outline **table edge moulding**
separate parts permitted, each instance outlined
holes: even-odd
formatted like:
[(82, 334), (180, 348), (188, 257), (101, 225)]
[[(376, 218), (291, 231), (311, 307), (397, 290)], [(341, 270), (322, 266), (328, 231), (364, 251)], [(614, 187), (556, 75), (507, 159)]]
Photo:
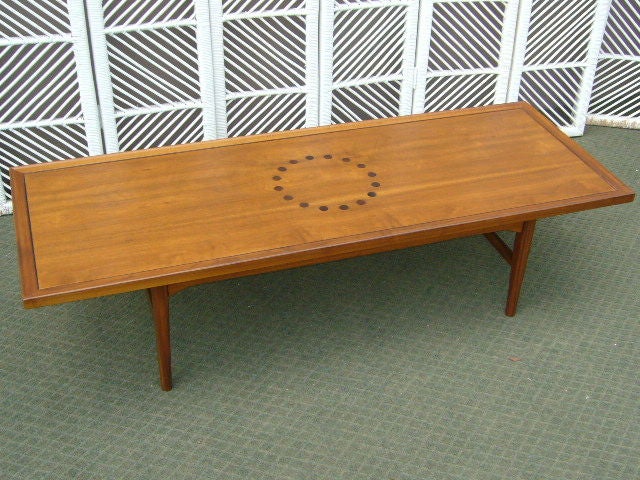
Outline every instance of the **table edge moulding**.
[[(634, 192), (536, 109), (522, 102), (459, 110), (413, 115), (96, 156), (11, 168), (11, 182), (24, 307), (31, 308), (144, 289), (148, 291), (155, 320), (161, 388), (172, 389), (169, 308), (169, 297), (193, 285), (483, 234), (510, 266), (506, 314), (515, 315), (537, 220), (545, 217), (634, 201)], [(499, 235), (500, 230), (516, 232), (513, 247), (508, 246)]]

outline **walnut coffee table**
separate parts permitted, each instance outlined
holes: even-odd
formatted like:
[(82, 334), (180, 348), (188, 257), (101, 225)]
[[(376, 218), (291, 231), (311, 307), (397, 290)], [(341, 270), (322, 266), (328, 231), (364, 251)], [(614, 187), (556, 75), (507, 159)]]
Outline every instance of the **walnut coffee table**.
[[(156, 328), (161, 388), (171, 390), (169, 297), (182, 289), (200, 283), (330, 261), (483, 233), (511, 266), (505, 314), (514, 316), (537, 218), (632, 201), (635, 193), (538, 112), (524, 102), (449, 112), (418, 115), (115, 154), (14, 168), (11, 174), (24, 306), (35, 307), (148, 288)], [(508, 247), (495, 232), (504, 230), (517, 231), (513, 249)]]

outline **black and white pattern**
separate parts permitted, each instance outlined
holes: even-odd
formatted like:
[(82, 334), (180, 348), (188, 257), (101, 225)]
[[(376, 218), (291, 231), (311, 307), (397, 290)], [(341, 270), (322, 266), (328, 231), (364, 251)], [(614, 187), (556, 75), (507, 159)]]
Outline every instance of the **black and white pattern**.
[(257, 91), (282, 88), (301, 87), (305, 86), (306, 52), (306, 31), (305, 18), (301, 16), (282, 15), (282, 16), (247, 18), (225, 21), (224, 35), (225, 81), (227, 92), (232, 93)]
[[(206, 35), (210, 35), (206, 4), (197, 0), (132, 0), (125, 2), (114, 0), (87, 0), (92, 38), (97, 87), (100, 98), (106, 148), (108, 152), (145, 148), (213, 138), (213, 105), (209, 107), (211, 95), (203, 102), (207, 88), (202, 82), (201, 69), (211, 49)], [(209, 115), (205, 116), (205, 102)], [(196, 13), (199, 5), (200, 19)]]
[(443, 2), (434, 4), (428, 63), (428, 71), (457, 70), (484, 68), (498, 68), (502, 42), (502, 33), (506, 6), (504, 2), (479, 2)]
[(222, 0), (222, 8), (224, 14), (253, 13), (272, 11), (289, 11), (306, 8), (306, 4), (305, 0)]
[(586, 121), (588, 99), (594, 77), (596, 63), (610, 0), (577, 0), (570, 2), (559, 2), (551, 0), (520, 0), (520, 20), (515, 41), (514, 67), (509, 92), (509, 100), (525, 100), (531, 102), (553, 120), (569, 135), (581, 135)]
[(290, 94), (251, 96), (232, 99), (227, 102), (227, 121), (228, 135), (231, 137), (273, 132), (305, 127), (306, 117), (306, 98), (304, 94)]
[(510, 59), (517, 18), (517, 3), (512, 1), (443, 1), (422, 3), (420, 29), (418, 38), (417, 53), (416, 86), (413, 105), (413, 112), (435, 111), (478, 106), (502, 102), (506, 100), (510, 66)]
[(0, 167), (3, 185), (0, 189), (0, 211), (11, 211), (5, 205), (10, 196), (9, 167), (44, 162), (102, 152), (97, 105), (94, 92), (82, 0), (36, 0), (28, 2), (13, 0), (4, 0), (0, 9)]
[(130, 26), (136, 25), (153, 24), (163, 22), (185, 20), (193, 20), (195, 17), (194, 5), (192, 0), (129, 0), (125, 1), (119, 0), (103, 0), (104, 21), (105, 27)]
[(611, 5), (597, 67), (589, 107), (588, 123), (618, 126), (640, 128), (640, 58), (640, 3), (636, 0), (613, 0)]
[(495, 104), (495, 98), (497, 75), (490, 73), (485, 74), (447, 75), (429, 77), (426, 82), (426, 91), (424, 103), (424, 112), (432, 112)]
[(376, 83), (364, 84), (334, 89), (332, 103), (332, 123), (343, 123), (371, 119), (399, 116), (399, 101), (401, 83), (397, 81)]
[(224, 61), (224, 77), (219, 80), (222, 86), (226, 118), (224, 136), (236, 136), (292, 129), (317, 125), (317, 72), (318, 0), (223, 0), (222, 5), (222, 54)]
[(415, 0), (401, 1), (352, 1), (344, 0), (333, 3), (333, 10), (327, 8), (321, 20), (321, 77), (320, 124), (335, 123), (393, 116), (410, 113), (411, 107), (412, 78), (419, 2)]

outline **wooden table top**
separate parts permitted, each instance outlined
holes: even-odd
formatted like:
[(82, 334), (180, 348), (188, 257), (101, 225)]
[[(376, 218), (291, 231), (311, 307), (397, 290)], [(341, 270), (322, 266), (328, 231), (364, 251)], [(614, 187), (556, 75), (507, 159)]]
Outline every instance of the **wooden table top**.
[(631, 201), (633, 192), (528, 104), (518, 103), (449, 112), (418, 115), (115, 154), (14, 168), (11, 174), (25, 306), (36, 306), (150, 287), (307, 264), (500, 229), (511, 224), (557, 214)]

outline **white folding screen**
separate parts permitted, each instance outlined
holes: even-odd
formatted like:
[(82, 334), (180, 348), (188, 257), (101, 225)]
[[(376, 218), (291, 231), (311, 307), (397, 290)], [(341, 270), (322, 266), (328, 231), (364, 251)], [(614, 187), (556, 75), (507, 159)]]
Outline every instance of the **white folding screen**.
[(597, 56), (606, 21), (610, 0), (573, 0), (569, 2), (550, 0), (521, 0), (512, 66), (511, 82), (508, 97), (509, 101), (526, 100), (539, 108), (569, 135), (582, 135), (585, 126), (589, 95), (593, 81)]
[(213, 45), (215, 65), (222, 56), (224, 63), (224, 73), (220, 71), (216, 81), (216, 94), (224, 102), (223, 107), (218, 107), (219, 117), (225, 119), (219, 131), (219, 136), (240, 136), (317, 125), (318, 109), (318, 0), (221, 0), (212, 0), (211, 15), (214, 30)]
[(415, 44), (419, 4), (418, 0), (328, 0), (322, 2), (322, 14), (320, 28), (320, 67), (321, 73), (320, 96), (320, 124), (340, 123), (365, 119), (388, 117), (411, 113)]
[(86, 0), (96, 72), (96, 82), (100, 103), (107, 152), (147, 148), (163, 145), (192, 142), (216, 137), (213, 78), (210, 71), (212, 63), (210, 43), (211, 33), (207, 0), (129, 0), (125, 2), (118, 0)]
[(420, 24), (417, 51), (416, 80), (413, 107), (413, 113), (445, 110), (498, 103), (506, 101), (514, 36), (517, 20), (517, 1), (457, 0), (437, 0), (432, 2), (423, 2), (420, 12)]
[(623, 127), (640, 128), (640, 0), (613, 0), (609, 14), (598, 62), (589, 109), (588, 123)]
[(2, 185), (0, 192), (0, 214), (11, 211), (9, 181), (9, 168), (13, 166), (50, 161), (99, 153), (103, 151), (97, 106), (94, 92), (84, 12), (82, 0), (38, 0), (27, 2), (16, 0), (3, 0), (0, 15), (0, 166)]

